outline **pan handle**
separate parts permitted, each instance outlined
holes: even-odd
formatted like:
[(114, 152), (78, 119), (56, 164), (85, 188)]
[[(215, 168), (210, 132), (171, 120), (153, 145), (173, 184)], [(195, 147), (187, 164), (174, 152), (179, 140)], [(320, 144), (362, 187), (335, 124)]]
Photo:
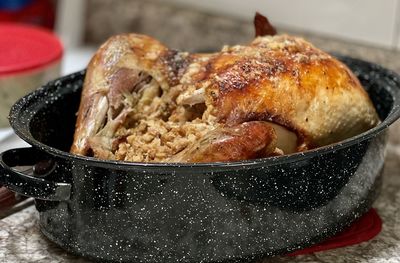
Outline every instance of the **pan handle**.
[[(45, 159), (44, 154), (32, 147), (20, 148), (8, 150), (0, 154), (0, 183), (19, 194), (37, 199), (53, 201), (62, 201), (69, 200), (71, 191), (71, 185), (68, 183), (62, 183), (50, 181), (43, 178), (33, 176), (12, 168), (16, 166), (31, 166), (35, 169), (35, 164)], [(46, 174), (42, 174), (42, 176), (52, 173), (54, 169), (47, 171)], [(55, 167), (55, 164), (51, 167)]]

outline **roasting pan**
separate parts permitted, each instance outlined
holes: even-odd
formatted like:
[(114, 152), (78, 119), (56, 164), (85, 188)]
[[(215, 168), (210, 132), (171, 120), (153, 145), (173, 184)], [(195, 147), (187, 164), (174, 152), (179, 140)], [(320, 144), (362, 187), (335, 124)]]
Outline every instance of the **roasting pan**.
[[(2, 153), (0, 157), (0, 183), (21, 194), (35, 198), (35, 204), (40, 216), (40, 229), (46, 237), (68, 251), (96, 260), (115, 262), (213, 262), (247, 260), (286, 253), (312, 245), (336, 234), (368, 210), (379, 193), (387, 139), (387, 127), (400, 117), (400, 79), (398, 75), (375, 64), (352, 58), (342, 56), (338, 58), (348, 65), (358, 77), (370, 96), (382, 121), (378, 126), (354, 137), (331, 145), (308, 151), (284, 156), (227, 163), (183, 164), (157, 164), (104, 161), (68, 153), (72, 140), (75, 122), (85, 71), (74, 73), (49, 83), (18, 101), (12, 108), (10, 114), (10, 123), (17, 135), (30, 144), (31, 148), (13, 149)], [(15, 170), (14, 166), (33, 166), (34, 174), (26, 174)]]

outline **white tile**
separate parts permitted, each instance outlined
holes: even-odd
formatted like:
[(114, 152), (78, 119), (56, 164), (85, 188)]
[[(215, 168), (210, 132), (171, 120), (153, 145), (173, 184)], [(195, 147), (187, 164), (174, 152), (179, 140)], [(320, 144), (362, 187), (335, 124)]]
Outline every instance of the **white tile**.
[(247, 20), (251, 19), (256, 10), (267, 15), (274, 24), (312, 32), (316, 32), (341, 38), (363, 42), (371, 43), (380, 46), (393, 47), (396, 18), (396, 4), (399, 0), (337, 0), (331, 1), (309, 0), (250, 0), (246, 1), (238, 0), (204, 0), (200, 1), (194, 0), (168, 0), (179, 4), (195, 6), (216, 13), (221, 13), (233, 15)]

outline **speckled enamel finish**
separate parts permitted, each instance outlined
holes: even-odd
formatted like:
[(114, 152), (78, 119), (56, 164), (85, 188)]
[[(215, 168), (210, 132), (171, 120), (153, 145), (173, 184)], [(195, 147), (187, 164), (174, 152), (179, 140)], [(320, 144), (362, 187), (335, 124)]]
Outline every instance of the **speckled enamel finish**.
[[(49, 84), (18, 102), (11, 111), (11, 123), (17, 134), (35, 147), (28, 150), (17, 149), (2, 154), (0, 180), (15, 190), (36, 197), (36, 207), (40, 214), (41, 231), (51, 240), (68, 250), (87, 257), (109, 261), (160, 262), (201, 262), (243, 260), (284, 253), (313, 244), (335, 234), (369, 209), (378, 192), (386, 142), (386, 128), (400, 116), (400, 81), (395, 74), (372, 64), (348, 58), (341, 58), (352, 68), (369, 93), (383, 121), (380, 125), (365, 133), (339, 143), (303, 153), (285, 156), (231, 163), (197, 164), (138, 164), (96, 160), (92, 158), (74, 156), (67, 153), (71, 142), (84, 72), (70, 75)], [(54, 165), (49, 165), (49, 171), (39, 179), (35, 177), (24, 181), (24, 175), (15, 173), (7, 167), (31, 160), (31, 164), (44, 159), (53, 159)]]

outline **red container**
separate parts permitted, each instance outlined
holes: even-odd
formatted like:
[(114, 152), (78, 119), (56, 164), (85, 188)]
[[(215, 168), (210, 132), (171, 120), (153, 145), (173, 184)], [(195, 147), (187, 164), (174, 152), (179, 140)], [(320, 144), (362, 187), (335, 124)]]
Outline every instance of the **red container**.
[(6, 75), (14, 75), (43, 68), (60, 61), (62, 54), (62, 45), (58, 38), (51, 32), (42, 28), (26, 25), (14, 23), (0, 23), (0, 77), (4, 77)]
[(7, 7), (0, 8), (0, 22), (15, 22), (22, 23), (33, 24), (53, 30), (55, 18), (55, 7), (53, 1), (49, 0), (35, 0), (33, 1), (26, 1), (26, 4), (12, 5), (8, 4)]
[[(12, 23), (0, 23), (0, 127), (4, 127), (8, 126), (8, 121), (7, 117), (12, 104), (18, 99), (44, 83), (59, 76), (60, 64), (63, 48), (58, 38), (49, 31), (38, 27)], [(5, 209), (17, 203), (14, 193), (0, 186), (0, 210)]]

